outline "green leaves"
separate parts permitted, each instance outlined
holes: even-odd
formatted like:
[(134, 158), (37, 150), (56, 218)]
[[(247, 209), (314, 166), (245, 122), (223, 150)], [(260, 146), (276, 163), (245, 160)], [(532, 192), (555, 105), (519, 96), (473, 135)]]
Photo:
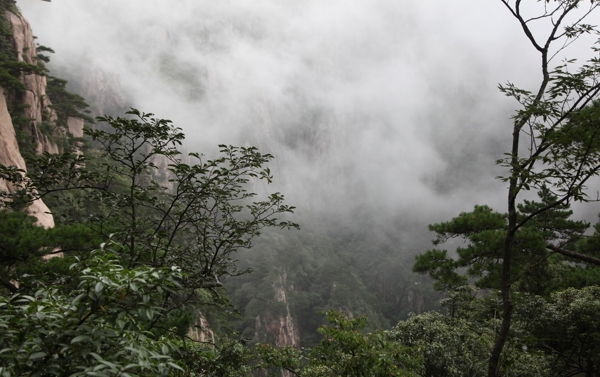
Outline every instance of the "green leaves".
[(467, 282), (467, 277), (456, 272), (461, 268), (468, 267), (467, 274), (474, 277), (480, 277), (482, 285), (497, 284), (489, 279), (497, 279), (497, 269), (496, 265), (502, 251), (502, 238), (506, 231), (506, 215), (494, 211), (486, 206), (475, 206), (474, 211), (467, 213), (462, 213), (457, 217), (448, 222), (430, 225), (429, 229), (436, 232), (436, 238), (432, 241), (435, 246), (447, 241), (451, 238), (461, 238), (468, 242), (467, 246), (457, 248), (458, 259), (450, 258), (445, 250), (432, 249), (417, 257), (413, 270), (422, 274), (427, 273), (436, 280), (434, 287), (439, 290), (451, 289), (463, 285)]
[(257, 347), (261, 362), (259, 366), (263, 368), (276, 368), (291, 371), (297, 376), (308, 377), (376, 377), (401, 376), (406, 377), (421, 376), (423, 371), (423, 362), (422, 353), (419, 348), (407, 346), (390, 339), (387, 333), (382, 331), (364, 332), (367, 322), (365, 317), (351, 318), (337, 311), (328, 311), (326, 315), (330, 324), (320, 328), (319, 332), (323, 335), (323, 340), (311, 350), (304, 354), (289, 347), (277, 348), (262, 344)]
[(446, 290), (463, 285), (467, 283), (467, 277), (460, 275), (455, 270), (460, 266), (456, 261), (448, 256), (446, 250), (439, 250), (434, 249), (426, 251), (424, 254), (416, 256), (416, 261), (412, 271), (423, 274), (427, 273), (435, 280), (434, 287), (437, 290)]
[(2, 344), (0, 355), (0, 376), (13, 376), (57, 374), (76, 376), (153, 375), (168, 375), (175, 369), (182, 369), (173, 362), (174, 339), (162, 338), (155, 339), (147, 330), (154, 315), (164, 310), (155, 304), (161, 300), (157, 290), (170, 291), (177, 289), (182, 276), (178, 269), (167, 268), (157, 269), (145, 267), (129, 270), (120, 265), (115, 255), (107, 252), (113, 248), (108, 244), (105, 251), (95, 251), (89, 260), (76, 263), (71, 268), (78, 283), (73, 291), (43, 287), (35, 292), (35, 297), (19, 294), (0, 298), (0, 337)]
[[(600, 167), (600, 152), (598, 138), (598, 96), (600, 92), (598, 81), (600, 74), (600, 61), (592, 57), (588, 62), (572, 69), (577, 63), (575, 59), (568, 60), (548, 71), (541, 92), (534, 93), (518, 88), (512, 82), (498, 87), (507, 96), (515, 98), (521, 106), (513, 117), (515, 129), (519, 132), (515, 137), (522, 133), (529, 137), (529, 152), (526, 157), (515, 151), (506, 154), (506, 158), (498, 160), (499, 164), (508, 168), (510, 173), (500, 178), (506, 181), (511, 177), (516, 177), (519, 182), (518, 190), (541, 189), (545, 184), (553, 193), (569, 200), (584, 201), (588, 200), (585, 190), (587, 181), (592, 177), (598, 175)], [(575, 37), (585, 33), (597, 32), (588, 24), (577, 24), (567, 27), (566, 36)]]
[(506, 215), (493, 211), (489, 206), (479, 206), (475, 205), (473, 212), (465, 213), (461, 213), (449, 222), (429, 225), (429, 230), (436, 232), (437, 236), (433, 243), (436, 245), (446, 242), (448, 239), (458, 237), (465, 237), (486, 231), (493, 230), (503, 230), (506, 226)]
[[(447, 250), (432, 249), (417, 257), (413, 270), (422, 274), (428, 274), (435, 280), (434, 287), (439, 290), (451, 290), (470, 282), (481, 288), (500, 288), (502, 255), (507, 229), (507, 215), (496, 212), (486, 206), (476, 206), (472, 212), (462, 213), (450, 221), (428, 226), (437, 235), (432, 244), (439, 245), (453, 238), (462, 239), (464, 244), (456, 248), (456, 257), (451, 257)], [(576, 243), (580, 242), (589, 226), (587, 222), (569, 220), (572, 213), (568, 205), (558, 202), (558, 198), (545, 185), (538, 193), (539, 201), (524, 200), (518, 207), (517, 220), (520, 226), (513, 239), (513, 252), (511, 266), (514, 273), (511, 284), (522, 290), (539, 294), (548, 294), (554, 289), (553, 274), (563, 270), (555, 264), (562, 264), (564, 259), (557, 257), (551, 259), (552, 252), (546, 248), (549, 243), (558, 243), (564, 246), (574, 247)]]
[[(401, 322), (389, 332), (390, 339), (407, 346), (423, 349), (424, 357), (425, 376), (439, 376), (454, 377), (486, 375), (487, 369), (487, 362), (500, 321), (498, 314), (501, 309), (501, 299), (494, 290), (483, 297), (483, 292), (464, 286), (449, 292), (449, 298), (443, 302), (443, 312), (431, 312), (419, 315), (413, 315), (405, 321)], [(511, 337), (508, 342), (501, 360), (500, 368), (503, 376), (559, 376), (552, 373), (551, 359), (538, 351), (538, 346), (532, 333), (531, 316), (537, 321), (541, 320), (540, 316), (546, 302), (538, 297), (520, 296), (515, 299), (516, 312)]]

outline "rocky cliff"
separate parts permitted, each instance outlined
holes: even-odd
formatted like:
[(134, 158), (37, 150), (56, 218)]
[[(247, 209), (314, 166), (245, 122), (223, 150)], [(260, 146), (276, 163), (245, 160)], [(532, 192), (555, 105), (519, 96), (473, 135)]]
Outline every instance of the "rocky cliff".
[[(58, 118), (47, 93), (47, 77), (40, 73), (32, 73), (28, 71), (23, 71), (18, 78), (25, 88), (12, 92), (0, 87), (0, 164), (7, 166), (15, 166), (23, 170), (27, 169), (17, 137), (18, 131), (22, 135), (21, 145), (32, 146), (37, 155), (45, 152), (53, 154), (62, 152), (57, 140), (65, 139), (68, 132), (75, 137), (82, 137), (83, 119), (68, 117), (67, 127), (60, 127), (57, 123)], [(12, 35), (10, 39), (17, 62), (24, 63), (32, 67), (38, 67), (37, 50), (32, 30), (28, 22), (22, 15), (5, 10), (4, 17)], [(37, 200), (29, 206), (28, 212), (38, 218), (38, 225), (46, 227), (54, 227), (54, 221), (49, 209), (42, 200)], [(0, 190), (13, 192), (15, 188), (6, 182), (0, 180)], [(46, 129), (42, 131), (44, 125)]]
[[(39, 154), (44, 152), (53, 153), (59, 153), (59, 149), (56, 142), (51, 141), (48, 135), (43, 134), (39, 128), (43, 121), (46, 120), (51, 123), (55, 123), (57, 119), (57, 115), (52, 106), (49, 98), (46, 92), (47, 84), (47, 80), (46, 76), (34, 73), (32, 74), (24, 74), (20, 77), (26, 88), (22, 96), (23, 116), (30, 121), (29, 126), (24, 131), (28, 132), (31, 136), (36, 145), (36, 152)], [(30, 25), (23, 16), (6, 11), (5, 16), (10, 25), (13, 36), (13, 45), (16, 52), (18, 61), (33, 65), (38, 65), (37, 50)], [(54, 133), (58, 134), (63, 130), (55, 130)]]
[(215, 343), (215, 334), (210, 328), (209, 324), (205, 317), (200, 314), (196, 321), (192, 325), (189, 329), (187, 336), (191, 339), (201, 342), (206, 343)]
[(107, 115), (116, 116), (120, 116), (131, 107), (132, 103), (130, 98), (126, 99), (118, 75), (93, 64), (95, 63), (82, 57), (75, 63), (71, 64), (67, 67), (58, 67), (57, 73), (62, 77), (68, 78), (71, 90), (86, 99), (90, 106), (91, 116), (102, 116)]
[(257, 315), (255, 321), (255, 331), (254, 340), (264, 342), (266, 341), (271, 342), (280, 347), (290, 346), (296, 348), (300, 348), (300, 336), (298, 326), (293, 319), (286, 293), (287, 279), (287, 275), (285, 271), (278, 278), (278, 282), (273, 286), (274, 294), (274, 304), (262, 314)]
[[(6, 98), (3, 93), (3, 90), (0, 86), (0, 164), (7, 166), (15, 166), (26, 171), (26, 164), (20, 152), (16, 137), (16, 133), (7, 106)], [(54, 220), (49, 209), (42, 200), (37, 200), (28, 207), (28, 212), (38, 218), (38, 225), (46, 227), (54, 227)], [(4, 180), (0, 180), (0, 191), (13, 192), (14, 188)]]

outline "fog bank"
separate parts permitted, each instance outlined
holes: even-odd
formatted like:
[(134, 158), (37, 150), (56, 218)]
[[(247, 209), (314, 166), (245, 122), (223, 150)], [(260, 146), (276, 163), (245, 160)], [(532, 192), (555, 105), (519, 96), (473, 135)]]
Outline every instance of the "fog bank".
[(500, 1), (492, 2), (457, 0), (449, 3), (431, 0), (392, 2), (385, 0), (231, 0), (227, 1), (105, 0), (101, 1), (59, 0), (49, 3), (34, 0), (19, 0), (18, 5), (30, 21), (39, 43), (55, 50), (50, 69), (72, 81), (91, 72), (102, 72), (127, 104), (175, 122), (187, 134), (187, 149), (212, 152), (218, 143), (252, 145), (275, 155), (276, 189), (283, 192), (300, 211), (333, 211), (332, 207), (365, 206), (385, 217), (403, 213), (420, 221), (441, 221), (461, 210), (470, 210), (475, 203), (487, 203), (502, 211), (505, 185), (494, 179), (500, 172), (493, 162), (509, 147), (512, 103), (497, 90), (497, 83), (509, 80), (527, 88), (535, 83), (537, 57)]

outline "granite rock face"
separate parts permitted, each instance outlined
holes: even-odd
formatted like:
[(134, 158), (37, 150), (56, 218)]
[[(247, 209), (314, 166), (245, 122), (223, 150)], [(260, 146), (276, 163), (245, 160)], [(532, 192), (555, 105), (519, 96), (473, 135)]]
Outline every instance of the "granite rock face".
[[(23, 75), (19, 78), (26, 88), (21, 98), (17, 100), (23, 108), (23, 115), (29, 122), (20, 131), (31, 136), (37, 155), (46, 152), (52, 154), (62, 153), (61, 148), (53, 139), (64, 138), (67, 131), (75, 137), (83, 137), (83, 119), (68, 117), (67, 130), (57, 126), (56, 122), (58, 117), (47, 94), (47, 76), (32, 73)], [(17, 142), (15, 126), (8, 109), (8, 105), (4, 90), (0, 89), (0, 163), (6, 166), (15, 166), (20, 169), (26, 170), (26, 165)], [(12, 32), (12, 41), (18, 61), (33, 65), (38, 65), (37, 51), (33, 33), (29, 23), (22, 15), (6, 11), (5, 15)], [(54, 227), (54, 221), (49, 209), (42, 200), (37, 200), (28, 207), (28, 212), (38, 218), (38, 225), (46, 227)], [(6, 182), (0, 181), (0, 190), (12, 192), (16, 189)], [(53, 130), (49, 133), (42, 133), (40, 128), (44, 122)]]
[(264, 342), (270, 340), (278, 347), (287, 347), (300, 348), (300, 336), (298, 326), (292, 315), (286, 293), (286, 289), (293, 290), (293, 285), (288, 287), (287, 280), (287, 275), (285, 270), (278, 277), (278, 282), (273, 285), (274, 294), (273, 301), (278, 303), (279, 311), (267, 310), (261, 315), (257, 315), (255, 319), (255, 331), (254, 340)]
[[(26, 170), (25, 162), (20, 152), (16, 137), (16, 133), (12, 121), (11, 117), (8, 111), (6, 100), (2, 89), (0, 86), (0, 164), (7, 166), (14, 166), (20, 169)], [(41, 200), (36, 200), (28, 207), (28, 211), (31, 215), (35, 216), (38, 220), (37, 224), (49, 228), (54, 226), (54, 219), (45, 203)], [(14, 187), (5, 181), (0, 180), (0, 190), (10, 192), (14, 192)]]
[[(25, 85), (26, 89), (22, 98), (22, 103), (24, 106), (24, 114), (25, 118), (30, 119), (30, 124), (27, 130), (22, 130), (31, 134), (36, 142), (36, 152), (39, 154), (46, 152), (55, 154), (60, 152), (57, 144), (51, 141), (48, 136), (41, 133), (39, 129), (41, 123), (45, 120), (52, 123), (56, 122), (57, 116), (56, 112), (51, 106), (52, 104), (49, 99), (46, 92), (47, 84), (47, 80), (46, 76), (35, 74), (23, 74), (21, 80)], [(11, 28), (13, 35), (13, 45), (17, 53), (17, 59), (22, 62), (33, 65), (37, 65), (38, 60), (36, 47), (31, 28), (27, 20), (21, 15), (6, 11), (5, 16)], [(54, 131), (59, 133), (62, 131), (58, 130)]]
[(83, 131), (84, 123), (83, 119), (79, 118), (72, 117), (68, 117), (67, 120), (68, 132), (73, 136), (79, 138), (83, 137)]
[[(20, 152), (16, 137), (16, 133), (12, 121), (11, 117), (8, 111), (6, 100), (2, 89), (0, 86), (0, 163), (6, 166), (15, 166), (24, 169), (25, 167), (25, 162)], [(0, 189), (5, 190), (7, 189), (6, 182), (0, 181)]]

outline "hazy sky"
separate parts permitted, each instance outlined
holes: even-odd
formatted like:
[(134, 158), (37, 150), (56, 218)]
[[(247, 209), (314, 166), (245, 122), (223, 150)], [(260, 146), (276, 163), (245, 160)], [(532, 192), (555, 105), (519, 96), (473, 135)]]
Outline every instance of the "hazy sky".
[(285, 184), (281, 190), (299, 206), (321, 205), (333, 196), (372, 205), (380, 211), (416, 213), (439, 218), (485, 202), (503, 211), (504, 185), (493, 178), (500, 173), (494, 163), (509, 146), (512, 110), (515, 106), (495, 88), (508, 80), (531, 90), (537, 81), (539, 59), (499, 0), (398, 0), (103, 0), (93, 1), (71, 0), (18, 0), (18, 5), (31, 23), (39, 43), (55, 49), (51, 67), (68, 76), (70, 72), (102, 71), (118, 82), (124, 98), (135, 107), (172, 120), (186, 132), (192, 150), (209, 148), (220, 143), (256, 145), (275, 154), (277, 170)]

